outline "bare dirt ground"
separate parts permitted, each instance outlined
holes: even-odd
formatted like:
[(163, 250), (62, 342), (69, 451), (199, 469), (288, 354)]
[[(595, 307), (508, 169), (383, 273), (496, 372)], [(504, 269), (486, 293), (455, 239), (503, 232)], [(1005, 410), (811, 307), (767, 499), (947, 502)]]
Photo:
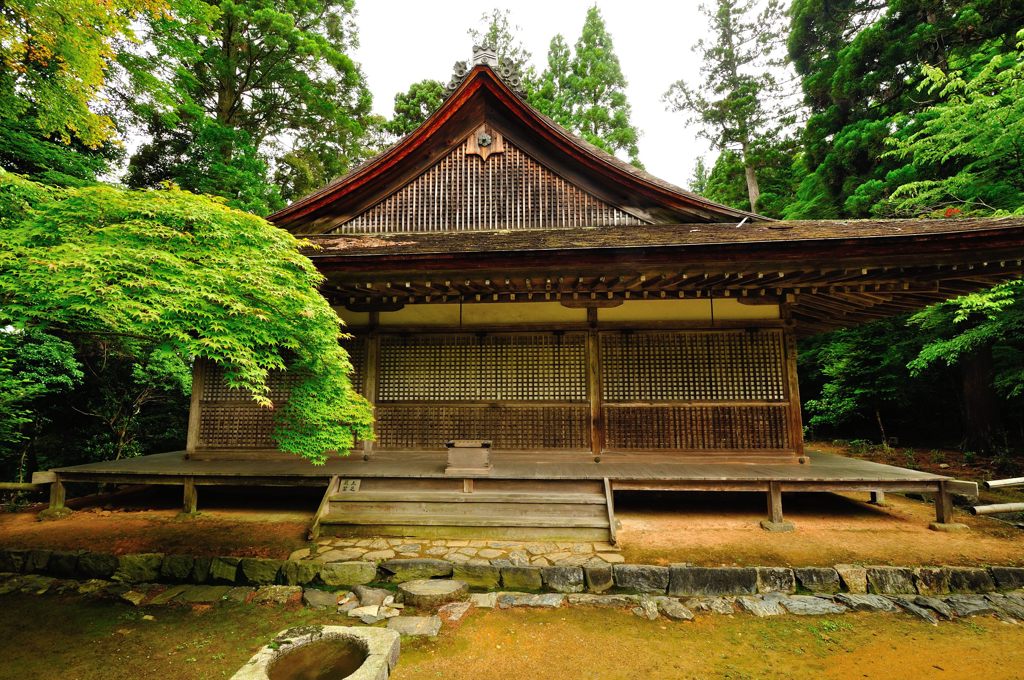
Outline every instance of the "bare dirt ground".
[[(957, 508), (954, 519), (972, 527), (967, 533), (937, 533), (927, 528), (935, 513), (931, 503), (890, 494), (884, 509), (867, 504), (868, 494), (784, 494), (785, 517), (797, 526), (793, 533), (767, 533), (757, 525), (765, 515), (765, 497), (759, 493), (620, 493), (616, 495), (616, 513), (622, 524), (618, 542), (628, 562), (663, 564), (683, 561), (699, 565), (828, 565), (845, 562), (875, 564), (1024, 565), (1024, 531), (994, 519), (969, 515)], [(156, 552), (286, 558), (293, 551), (306, 546), (305, 532), (321, 493), (315, 489), (278, 489), (200, 488), (198, 518), (179, 519), (181, 488), (165, 486), (70, 502), (77, 512), (65, 520), (36, 522), (37, 507), (19, 513), (0, 512), (0, 546), (95, 550), (115, 553)], [(912, 465), (967, 480), (993, 477), (984, 464), (965, 464), (958, 453), (894, 449), (857, 454), (881, 463)], [(1022, 492), (1002, 492), (985, 500), (1024, 500)], [(850, 455), (849, 448), (815, 443), (813, 448)]]
[[(625, 611), (582, 609), (474, 611), (457, 627), (444, 629), (436, 640), (405, 640), (394, 680), (444, 679), (460, 680), (561, 678), (565, 679), (800, 678), (985, 678), (989, 680), (1019, 678), (1024, 662), (1021, 627), (986, 617), (932, 626), (905, 615), (853, 614), (827, 618), (786, 616), (770, 618), (706, 616), (690, 623), (642, 620)], [(147, 611), (123, 603), (54, 596), (0, 595), (0, 638), (4, 641), (0, 680), (61, 677), (71, 680), (106, 680), (114, 676), (142, 680), (204, 680), (228, 677), (278, 631), (297, 625), (349, 623), (337, 615), (306, 609), (244, 605), (165, 607)]]
[(0, 545), (7, 547), (70, 550), (84, 549), (119, 554), (150, 552), (179, 553), (210, 556), (227, 555), (284, 559), (293, 551), (306, 545), (306, 533), (312, 514), (320, 500), (321, 491), (297, 489), (200, 489), (201, 514), (192, 518), (180, 518), (181, 488), (151, 487), (105, 497), (90, 497), (68, 503), (76, 511), (68, 518), (50, 521), (37, 521), (36, 516), (42, 505), (18, 512), (0, 512)]
[(792, 533), (768, 533), (757, 524), (766, 515), (764, 494), (741, 494), (679, 493), (646, 496), (641, 494), (617, 497), (616, 513), (623, 526), (618, 536), (626, 562), (665, 564), (684, 561), (699, 565), (765, 565), (816, 566), (850, 563), (915, 565), (920, 564), (975, 565), (982, 564), (1024, 564), (1024, 532), (988, 518), (973, 517), (958, 509), (954, 520), (968, 524), (972, 530), (964, 533), (940, 533), (927, 529), (934, 516), (933, 504), (890, 494), (885, 508), (867, 504), (867, 494), (784, 494), (785, 517), (797, 527)]

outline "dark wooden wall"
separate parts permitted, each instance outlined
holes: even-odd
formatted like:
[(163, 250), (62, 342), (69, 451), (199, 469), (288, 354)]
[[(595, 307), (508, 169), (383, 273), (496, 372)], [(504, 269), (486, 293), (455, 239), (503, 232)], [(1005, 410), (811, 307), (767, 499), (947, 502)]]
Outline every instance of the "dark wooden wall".
[[(787, 329), (775, 327), (719, 330), (617, 330), (554, 332), (373, 332), (345, 341), (354, 365), (353, 384), (376, 405), (377, 439), (366, 450), (442, 450), (446, 439), (492, 439), (495, 449), (565, 452), (656, 452), (755, 460), (774, 458), (793, 460), (802, 453), (798, 396), (795, 391), (795, 346)], [(199, 392), (196, 434), (190, 443), (196, 451), (272, 449), (273, 413), (256, 405), (241, 391), (227, 389), (217, 367), (204, 367), (197, 373), (196, 388)], [(288, 377), (276, 374), (272, 379), (274, 401), (287, 398)]]

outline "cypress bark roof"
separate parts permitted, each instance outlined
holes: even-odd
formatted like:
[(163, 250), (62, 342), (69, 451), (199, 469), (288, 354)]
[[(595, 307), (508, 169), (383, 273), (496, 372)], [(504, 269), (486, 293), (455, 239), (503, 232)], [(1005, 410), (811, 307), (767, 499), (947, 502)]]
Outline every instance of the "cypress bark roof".
[(267, 218), (293, 233), (325, 233), (366, 211), (412, 182), (465, 142), (480, 125), (490, 125), (523, 152), (561, 178), (614, 207), (654, 223), (709, 222), (766, 221), (770, 218), (721, 205), (661, 180), (571, 134), (527, 104), (486, 64), (476, 64), (457, 88), (421, 126), (376, 157)]

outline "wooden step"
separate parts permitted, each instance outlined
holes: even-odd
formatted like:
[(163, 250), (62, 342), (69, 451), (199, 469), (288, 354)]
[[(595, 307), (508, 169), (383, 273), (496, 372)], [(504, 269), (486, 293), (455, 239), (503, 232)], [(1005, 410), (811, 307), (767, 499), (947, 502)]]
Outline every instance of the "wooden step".
[[(609, 528), (608, 519), (595, 517), (535, 516), (510, 516), (484, 517), (477, 515), (462, 515), (432, 514), (428, 516), (420, 516), (415, 526), (496, 527), (590, 528)], [(396, 519), (406, 519), (373, 513), (363, 515), (346, 513), (341, 515), (328, 514), (321, 520), (322, 524), (381, 525), (394, 523)]]
[(568, 493), (532, 493), (479, 491), (471, 493), (456, 491), (423, 491), (419, 492), (399, 491), (360, 491), (332, 494), (329, 500), (333, 503), (366, 502), (416, 502), (459, 503), (516, 503), (605, 505), (606, 501), (604, 495), (598, 494)]

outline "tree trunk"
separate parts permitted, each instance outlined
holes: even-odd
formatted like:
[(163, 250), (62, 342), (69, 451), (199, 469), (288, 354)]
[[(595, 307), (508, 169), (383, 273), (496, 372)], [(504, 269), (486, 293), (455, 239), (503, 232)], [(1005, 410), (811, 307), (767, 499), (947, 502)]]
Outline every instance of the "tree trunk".
[(757, 204), (760, 196), (760, 191), (756, 171), (752, 164), (749, 160), (747, 150), (747, 146), (745, 143), (742, 148), (742, 152), (745, 176), (749, 200), (752, 212), (756, 212), (757, 208)]
[(993, 388), (993, 366), (991, 348), (986, 346), (967, 356), (960, 363), (963, 394), (963, 405), (964, 433), (961, 446), (966, 451), (972, 451), (976, 453), (989, 454), (996, 450), (1001, 429), (1000, 422), (999, 403)]

